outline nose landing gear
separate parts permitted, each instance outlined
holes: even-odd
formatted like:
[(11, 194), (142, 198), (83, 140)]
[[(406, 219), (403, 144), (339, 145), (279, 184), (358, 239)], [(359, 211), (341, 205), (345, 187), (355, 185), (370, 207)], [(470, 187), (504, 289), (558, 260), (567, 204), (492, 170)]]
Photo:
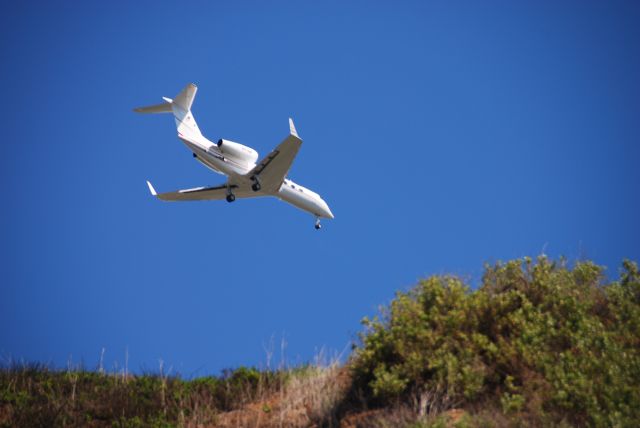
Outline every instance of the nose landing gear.
[(320, 222), (320, 218), (318, 217), (316, 217), (315, 225), (314, 226), (316, 230), (320, 230), (322, 226), (321, 226)]

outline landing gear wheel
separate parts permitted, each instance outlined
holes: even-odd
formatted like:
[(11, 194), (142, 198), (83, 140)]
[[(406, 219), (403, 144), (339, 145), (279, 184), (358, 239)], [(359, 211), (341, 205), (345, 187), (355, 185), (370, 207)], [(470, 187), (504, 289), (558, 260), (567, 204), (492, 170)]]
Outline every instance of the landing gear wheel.
[(252, 176), (251, 178), (252, 182), (252, 186), (251, 187), (254, 192), (261, 190), (261, 184), (259, 178), (256, 176)]
[(314, 226), (316, 230), (320, 230), (321, 229), (321, 225), (318, 223), (319, 224), (315, 224), (315, 226)]
[(226, 197), (226, 201), (230, 203), (235, 201), (236, 198), (234, 194), (228, 194)]

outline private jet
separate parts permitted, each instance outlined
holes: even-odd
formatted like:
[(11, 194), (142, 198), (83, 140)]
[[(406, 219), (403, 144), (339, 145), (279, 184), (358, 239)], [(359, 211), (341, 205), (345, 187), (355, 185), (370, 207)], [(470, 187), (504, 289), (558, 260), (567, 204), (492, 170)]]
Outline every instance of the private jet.
[(163, 201), (225, 200), (230, 203), (240, 198), (273, 196), (315, 216), (315, 229), (321, 229), (320, 218), (334, 219), (334, 216), (326, 202), (316, 193), (288, 179), (287, 175), (302, 143), (291, 118), (289, 118), (289, 135), (270, 153), (258, 162), (258, 153), (254, 149), (238, 143), (221, 138), (215, 143), (207, 139), (200, 131), (191, 111), (192, 104), (197, 91), (196, 84), (190, 83), (173, 99), (163, 97), (164, 103), (133, 109), (139, 113), (172, 113), (175, 119), (178, 137), (193, 154), (195, 159), (213, 171), (228, 176), (226, 183), (211, 187), (199, 187), (158, 194), (151, 183), (147, 181), (148, 188), (152, 195)]

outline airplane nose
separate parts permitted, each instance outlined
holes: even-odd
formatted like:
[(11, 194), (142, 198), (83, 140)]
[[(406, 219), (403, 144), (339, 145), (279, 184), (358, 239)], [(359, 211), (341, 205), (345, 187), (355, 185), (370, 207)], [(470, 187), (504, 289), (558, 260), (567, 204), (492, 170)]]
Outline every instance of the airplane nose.
[(324, 208), (325, 212), (327, 218), (334, 219), (334, 216), (327, 204), (323, 200), (324, 204)]

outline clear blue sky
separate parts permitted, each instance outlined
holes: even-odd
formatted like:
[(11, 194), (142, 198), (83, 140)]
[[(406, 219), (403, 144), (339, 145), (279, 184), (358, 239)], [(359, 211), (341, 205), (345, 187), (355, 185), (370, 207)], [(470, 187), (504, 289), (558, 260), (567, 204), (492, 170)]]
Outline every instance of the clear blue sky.
[[(68, 358), (94, 368), (104, 347), (106, 368), (123, 363), (128, 349), (130, 370), (157, 369), (159, 359), (186, 376), (214, 373), (225, 367), (266, 364), (264, 344), (285, 337), (289, 362), (309, 361), (321, 347), (341, 351), (360, 329), (359, 320), (427, 274), (456, 273), (478, 282), (484, 263), (540, 254), (594, 259), (616, 277), (622, 258), (640, 259), (640, 24), (640, 3), (631, 1), (253, 2), (3, 2), (0, 8), (0, 77), (2, 82), (0, 168), (3, 189), (0, 229), (0, 356), (65, 365)], [(317, 233), (311, 216), (277, 200), (240, 200), (236, 202), (163, 203), (150, 197), (144, 180), (150, 179), (160, 191), (218, 183), (223, 179), (198, 164), (177, 138), (171, 116), (137, 116), (130, 109), (176, 95), (190, 81), (200, 86), (193, 110), (203, 132), (212, 140), (222, 137), (246, 144), (265, 154), (288, 134), (287, 118), (292, 115), (304, 143), (289, 176), (322, 195), (337, 217)]]

